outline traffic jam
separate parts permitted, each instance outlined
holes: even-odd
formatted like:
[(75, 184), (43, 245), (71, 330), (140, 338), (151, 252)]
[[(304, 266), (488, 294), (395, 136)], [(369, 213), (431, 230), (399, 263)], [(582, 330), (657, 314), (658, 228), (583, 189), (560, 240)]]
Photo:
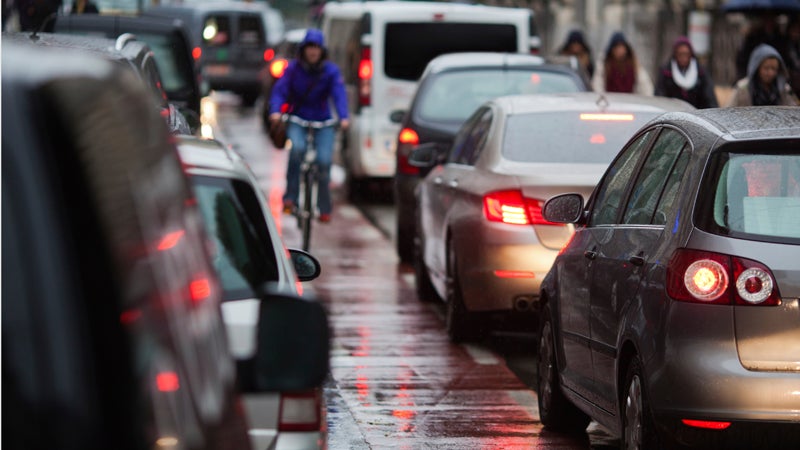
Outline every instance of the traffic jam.
[(665, 8), (662, 2), (538, 2), (318, 1), (49, 1), (10, 0), (3, 5), (2, 60), (2, 444), (11, 449), (595, 449), (800, 449), (800, 100), (800, 0), (722, 0)]

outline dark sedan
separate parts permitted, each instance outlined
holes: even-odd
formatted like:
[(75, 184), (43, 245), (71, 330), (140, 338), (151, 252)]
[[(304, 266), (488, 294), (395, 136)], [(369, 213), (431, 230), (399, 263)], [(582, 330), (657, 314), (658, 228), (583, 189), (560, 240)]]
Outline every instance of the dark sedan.
[(548, 200), (543, 213), (547, 220), (577, 224), (575, 235), (559, 255), (542, 284), (539, 380), (539, 407), (542, 423), (551, 428), (582, 431), (592, 418), (623, 439), (622, 449), (659, 449), (676, 441), (702, 449), (800, 448), (800, 221), (800, 108), (761, 108), (718, 109), (666, 114), (642, 128), (619, 153), (584, 208), (581, 195), (565, 194)]

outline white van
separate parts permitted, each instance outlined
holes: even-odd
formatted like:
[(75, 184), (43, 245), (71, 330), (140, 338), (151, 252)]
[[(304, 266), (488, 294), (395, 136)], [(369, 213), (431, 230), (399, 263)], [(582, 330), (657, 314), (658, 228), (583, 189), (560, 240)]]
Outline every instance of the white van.
[(395, 172), (395, 153), (399, 122), (390, 118), (392, 111), (408, 109), (420, 76), (431, 59), (444, 53), (485, 51), (523, 53), (538, 53), (540, 43), (530, 9), (447, 3), (391, 1), (363, 2), (327, 2), (323, 10), (322, 27), (331, 60), (340, 67), (346, 84), (351, 115), (351, 126), (342, 143), (342, 161), (346, 168), (349, 191), (351, 195), (361, 190), (361, 181), (371, 178), (391, 178)]

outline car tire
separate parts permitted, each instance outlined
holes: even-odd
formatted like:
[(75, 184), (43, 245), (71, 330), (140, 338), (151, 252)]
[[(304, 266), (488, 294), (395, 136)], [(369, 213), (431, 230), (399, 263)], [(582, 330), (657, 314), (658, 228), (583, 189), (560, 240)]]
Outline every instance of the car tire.
[(396, 250), (401, 263), (408, 264), (415, 263), (415, 246), (414, 242), (415, 234), (413, 230), (402, 226), (398, 221), (396, 231), (397, 231), (396, 242)]
[(448, 242), (448, 251), (446, 286), (446, 328), (451, 341), (455, 343), (471, 341), (476, 340), (481, 337), (477, 315), (468, 311), (463, 302), (463, 297), (460, 280), (458, 274), (458, 268), (456, 254), (452, 242)]
[(621, 417), (623, 421), (622, 448), (627, 450), (660, 449), (665, 448), (661, 442), (653, 422), (644, 381), (642, 366), (638, 358), (634, 358), (628, 368), (620, 405), (621, 411)]
[(551, 312), (549, 305), (545, 304), (542, 309), (541, 314), (539, 336), (538, 381), (538, 401), (540, 420), (545, 427), (558, 431), (575, 434), (584, 432), (590, 421), (590, 417), (580, 410), (565, 397), (560, 386), (555, 346), (555, 331), (553, 327)]
[(425, 264), (423, 257), (421, 238), (415, 240), (413, 248), (414, 248), (413, 255), (413, 262), (415, 274), (415, 286), (418, 299), (423, 302), (430, 302), (439, 299), (439, 296), (431, 282), (429, 273)]

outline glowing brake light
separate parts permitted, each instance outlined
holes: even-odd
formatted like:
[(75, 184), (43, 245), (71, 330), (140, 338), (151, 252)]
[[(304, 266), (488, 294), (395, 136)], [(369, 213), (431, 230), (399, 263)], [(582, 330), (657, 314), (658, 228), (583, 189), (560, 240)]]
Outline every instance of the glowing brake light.
[(419, 137), (417, 133), (413, 129), (405, 128), (400, 131), (399, 137), (399, 142), (402, 144), (419, 145)]
[(193, 303), (197, 303), (211, 296), (211, 284), (208, 278), (199, 278), (190, 282), (189, 289), (190, 293), (190, 297)]
[(773, 306), (781, 304), (780, 294), (771, 271), (759, 262), (739, 257), (704, 251), (687, 249), (678, 249), (673, 255), (667, 268), (667, 293), (671, 298), (680, 301), (727, 305)]
[(198, 60), (201, 58), (202, 54), (202, 49), (199, 47), (195, 47), (192, 51), (192, 56), (194, 60)]
[(543, 216), (542, 211), (544, 201), (538, 199), (524, 198), (520, 190), (511, 190), (507, 191), (498, 191), (485, 195), (483, 200), (484, 212), (485, 217), (490, 221), (518, 225), (551, 225), (562, 226), (564, 225), (546, 221)]
[(176, 372), (170, 371), (164, 371), (166, 372), (161, 372), (156, 375), (156, 383), (157, 389), (161, 392), (172, 392), (176, 391), (180, 389), (180, 385), (179, 378)]
[(361, 57), (358, 68), (359, 88), (359, 106), (369, 106), (371, 103), (371, 81), (373, 74), (373, 65), (371, 57), (371, 47), (363, 47), (361, 53)]
[(285, 59), (277, 59), (270, 64), (269, 69), (271, 75), (276, 79), (281, 78), (283, 75), (287, 66), (288, 66), (288, 61)]
[(731, 422), (709, 421), (696, 420), (686, 419), (682, 419), (682, 423), (688, 426), (699, 428), (719, 430), (726, 429), (731, 425)]
[(587, 121), (634, 121), (634, 115), (630, 114), (623, 114), (601, 113), (580, 113), (580, 120)]
[(267, 62), (271, 61), (275, 56), (275, 52), (273, 49), (269, 48), (264, 51), (264, 61)]

